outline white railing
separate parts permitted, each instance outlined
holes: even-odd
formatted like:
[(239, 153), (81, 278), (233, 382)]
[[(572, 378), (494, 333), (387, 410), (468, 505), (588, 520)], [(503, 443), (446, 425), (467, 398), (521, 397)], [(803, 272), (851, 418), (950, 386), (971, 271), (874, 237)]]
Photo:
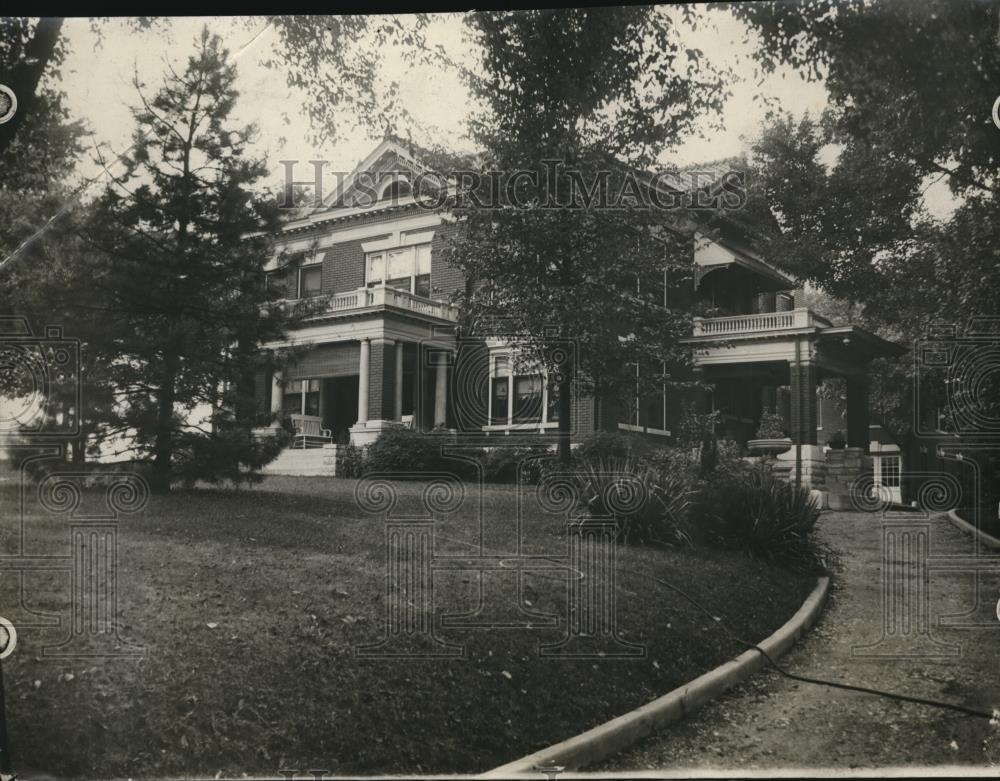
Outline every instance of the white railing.
[(450, 303), (419, 296), (404, 290), (380, 285), (375, 287), (365, 287), (334, 294), (324, 301), (320, 299), (308, 299), (292, 302), (294, 306), (300, 307), (300, 311), (305, 319), (328, 317), (332, 314), (353, 314), (360, 310), (386, 308), (398, 309), (449, 322), (458, 322), (458, 307)]
[(694, 317), (694, 336), (731, 336), (762, 333), (794, 329), (816, 327), (828, 327), (832, 325), (829, 321), (806, 308), (799, 308), (787, 311), (709, 318)]

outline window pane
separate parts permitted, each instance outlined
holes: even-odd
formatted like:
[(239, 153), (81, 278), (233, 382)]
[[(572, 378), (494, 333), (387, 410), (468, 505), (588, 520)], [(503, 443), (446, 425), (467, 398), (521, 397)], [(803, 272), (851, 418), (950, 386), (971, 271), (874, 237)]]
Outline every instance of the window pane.
[(367, 284), (372, 284), (381, 282), (384, 276), (384, 253), (371, 253), (368, 255)]
[(505, 377), (510, 375), (510, 360), (508, 356), (495, 356), (495, 375), (499, 377)]
[(517, 376), (514, 380), (514, 407), (513, 416), (514, 422), (535, 422), (541, 420), (542, 385), (541, 378), (535, 374), (528, 376)]
[(283, 394), (282, 403), (282, 410), (284, 415), (301, 414), (302, 410), (302, 382), (297, 380), (286, 383)]
[(318, 381), (317, 381), (310, 382), (310, 389), (314, 382), (317, 386), (315, 390), (309, 390), (305, 396), (305, 414), (315, 416), (319, 416), (320, 396), (318, 388)]
[(319, 295), (321, 293), (322, 273), (322, 268), (319, 264), (307, 267), (303, 267), (300, 271), (301, 288), (300, 293), (300, 297), (307, 297)]
[(505, 377), (500, 378), (495, 378), (492, 380), (491, 419), (491, 423), (496, 424), (506, 424), (508, 420), (509, 410), (509, 380)]
[(391, 279), (407, 278), (413, 275), (413, 247), (394, 250), (390, 250), (388, 254), (388, 259), (386, 272), (386, 276)]
[(431, 244), (424, 244), (416, 246), (416, 262), (415, 273), (419, 275), (431, 273)]
[(414, 294), (425, 297), (430, 297), (431, 293), (430, 282), (430, 275), (421, 275), (416, 277), (415, 281)]
[(385, 284), (389, 287), (400, 289), (408, 292), (410, 291), (411, 277), (407, 276), (393, 279), (388, 279)]

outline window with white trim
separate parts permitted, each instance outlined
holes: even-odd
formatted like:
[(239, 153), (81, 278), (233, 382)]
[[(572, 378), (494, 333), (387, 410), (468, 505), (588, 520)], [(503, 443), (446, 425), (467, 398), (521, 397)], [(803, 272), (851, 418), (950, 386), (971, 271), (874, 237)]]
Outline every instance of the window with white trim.
[(426, 297), (430, 297), (431, 259), (431, 243), (422, 244), (370, 252), (366, 256), (366, 285), (372, 287), (382, 284)]
[(544, 372), (527, 372), (524, 367), (515, 367), (509, 354), (495, 354), (491, 356), (490, 378), (489, 423), (494, 426), (536, 424), (541, 425), (558, 423), (558, 387)]
[(897, 455), (883, 455), (879, 458), (880, 466), (880, 473), (878, 483), (883, 486), (891, 488), (898, 488), (900, 485), (900, 474), (901, 470), (900, 457)]

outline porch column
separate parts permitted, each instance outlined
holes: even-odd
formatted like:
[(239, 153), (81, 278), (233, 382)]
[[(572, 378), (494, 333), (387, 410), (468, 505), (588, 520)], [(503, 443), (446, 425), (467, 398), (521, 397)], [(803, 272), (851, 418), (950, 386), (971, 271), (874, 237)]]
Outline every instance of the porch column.
[(371, 343), (369, 338), (361, 339), (360, 348), (359, 374), (358, 413), (357, 426), (364, 426), (368, 420), (369, 373)]
[(862, 448), (863, 452), (867, 453), (870, 445), (869, 415), (869, 386), (866, 378), (861, 376), (846, 378), (847, 402), (847, 446)]
[[(801, 359), (798, 368), (794, 362), (790, 362), (790, 434), (793, 444), (817, 445), (816, 417), (816, 368), (807, 357)], [(803, 345), (805, 352), (808, 348)]]
[(403, 364), (404, 342), (396, 341), (395, 349), (394, 399), (393, 419), (401, 422), (403, 401)]
[(435, 380), (434, 415), (434, 427), (445, 426), (446, 422), (447, 403), (446, 399), (447, 389), (447, 356), (443, 350), (436, 353)]
[(282, 373), (276, 370), (272, 375), (271, 392), (270, 410), (272, 414), (280, 417), (282, 411), (283, 393), (283, 389), (281, 385), (282, 379)]

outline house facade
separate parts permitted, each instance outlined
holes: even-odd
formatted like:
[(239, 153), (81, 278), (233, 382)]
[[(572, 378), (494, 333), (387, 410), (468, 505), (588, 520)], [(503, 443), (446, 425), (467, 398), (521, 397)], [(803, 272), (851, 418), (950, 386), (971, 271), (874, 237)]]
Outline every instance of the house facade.
[[(370, 444), (386, 427), (403, 425), (422, 430), (457, 430), (489, 437), (525, 434), (542, 437), (558, 428), (554, 389), (543, 374), (525, 369), (502, 339), (467, 344), (458, 337), (459, 311), (449, 300), (467, 285), (461, 271), (447, 264), (441, 249), (457, 227), (445, 212), (425, 208), (408, 191), (408, 173), (415, 177), (426, 170), (403, 145), (386, 139), (364, 160), (333, 197), (334, 204), (287, 223), (277, 241), (284, 252), (268, 268), (269, 283), (279, 287), (289, 306), (306, 306), (308, 313), (284, 342), (264, 345), (267, 349), (299, 347), (296, 361), (283, 373), (258, 380), (261, 408), (277, 418), (292, 417), (300, 445)], [(837, 326), (797, 303), (797, 282), (753, 251), (737, 230), (692, 231), (693, 296), (712, 312), (713, 317), (694, 317), (690, 339), (696, 373), (714, 388), (705, 405), (720, 412), (720, 437), (752, 443), (763, 411), (778, 411), (787, 423), (788, 451), (777, 456), (798, 479), (821, 489), (826, 477), (820, 385), (829, 378), (842, 378), (846, 387), (846, 436), (848, 449), (866, 456), (871, 450), (867, 389), (868, 366), (873, 358), (897, 352), (899, 348), (856, 326)], [(598, 429), (632, 431), (669, 442), (679, 409), (665, 394), (612, 405), (581, 395), (573, 397), (571, 430), (577, 437)], [(378, 181), (380, 171), (403, 173), (386, 179), (382, 188), (358, 187), (359, 180)]]

